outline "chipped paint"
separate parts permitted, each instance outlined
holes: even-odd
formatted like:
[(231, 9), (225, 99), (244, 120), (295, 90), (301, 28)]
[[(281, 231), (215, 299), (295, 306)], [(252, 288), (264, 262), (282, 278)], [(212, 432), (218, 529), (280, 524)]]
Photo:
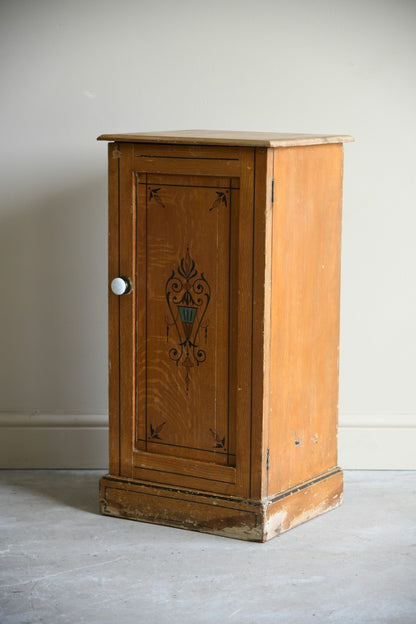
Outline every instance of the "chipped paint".
[(293, 434), (294, 440), (295, 445), (300, 446), (302, 445), (303, 439), (303, 434), (300, 438), (297, 434), (293, 429), (291, 433)]
[[(342, 500), (342, 473), (338, 467), (329, 473), (318, 476), (314, 481), (303, 483), (269, 498), (247, 502), (233, 498), (208, 496), (178, 489), (169, 490), (169, 495), (152, 486), (135, 483), (121, 477), (103, 477), (101, 481), (102, 489), (101, 507), (102, 513), (109, 515), (207, 533), (247, 541), (264, 542), (319, 515), (331, 510), (340, 505)], [(159, 492), (155, 501), (154, 492)]]
[(278, 511), (278, 512), (267, 518), (265, 525), (265, 533), (266, 539), (269, 539), (271, 536), (278, 535), (285, 530), (284, 527), (287, 523), (287, 512), (284, 508)]

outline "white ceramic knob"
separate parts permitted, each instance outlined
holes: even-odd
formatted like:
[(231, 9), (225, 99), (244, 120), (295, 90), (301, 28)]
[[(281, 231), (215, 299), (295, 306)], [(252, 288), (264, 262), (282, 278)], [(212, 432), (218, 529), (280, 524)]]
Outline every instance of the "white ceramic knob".
[(112, 280), (111, 285), (111, 289), (113, 293), (119, 296), (127, 293), (130, 292), (131, 286), (130, 281), (128, 278), (122, 277), (117, 277)]

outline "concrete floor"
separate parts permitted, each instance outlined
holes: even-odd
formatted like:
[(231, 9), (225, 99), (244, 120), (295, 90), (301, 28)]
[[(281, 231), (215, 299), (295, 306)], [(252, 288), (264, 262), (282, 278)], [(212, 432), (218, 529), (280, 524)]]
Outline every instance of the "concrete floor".
[(416, 472), (345, 472), (344, 506), (290, 531), (265, 544), (250, 543), (170, 528), (100, 516), (97, 508), (99, 471), (2, 471), (0, 475), (1, 490), (0, 549), (1, 553), (0, 622), (4, 624), (177, 624), (227, 623), (272, 624), (340, 623), (347, 624), (416, 624), (416, 499)]

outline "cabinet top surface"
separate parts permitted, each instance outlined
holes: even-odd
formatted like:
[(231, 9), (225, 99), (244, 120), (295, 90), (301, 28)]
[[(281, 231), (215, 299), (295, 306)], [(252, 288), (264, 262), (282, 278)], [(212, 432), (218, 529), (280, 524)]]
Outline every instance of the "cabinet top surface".
[(274, 147), (281, 147), (335, 143), (341, 143), (354, 141), (353, 137), (348, 135), (305, 134), (289, 133), (227, 131), (207, 130), (181, 130), (177, 131), (110, 134), (101, 134), (97, 140), (124, 142), (153, 143), (182, 144), (209, 145), (251, 146)]

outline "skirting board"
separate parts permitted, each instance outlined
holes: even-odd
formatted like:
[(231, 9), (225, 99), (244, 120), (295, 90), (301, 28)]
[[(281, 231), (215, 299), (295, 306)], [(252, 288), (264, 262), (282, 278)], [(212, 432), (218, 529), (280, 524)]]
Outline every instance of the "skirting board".
[(105, 470), (108, 466), (108, 416), (104, 414), (85, 415), (61, 414), (41, 414), (0, 413), (0, 468), (21, 469), (101, 469)]
[[(0, 413), (0, 469), (99, 469), (106, 470), (108, 466), (108, 417), (104, 414), (85, 415), (79, 414), (40, 414)], [(416, 415), (365, 415), (353, 416), (341, 415), (338, 438), (339, 450), (339, 465), (344, 469), (382, 469), (411, 470), (416, 469)]]

